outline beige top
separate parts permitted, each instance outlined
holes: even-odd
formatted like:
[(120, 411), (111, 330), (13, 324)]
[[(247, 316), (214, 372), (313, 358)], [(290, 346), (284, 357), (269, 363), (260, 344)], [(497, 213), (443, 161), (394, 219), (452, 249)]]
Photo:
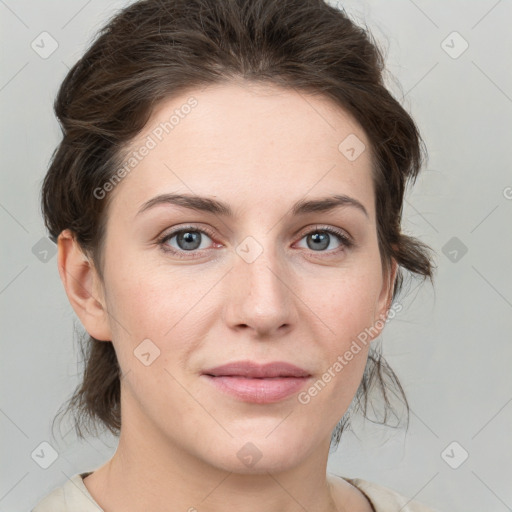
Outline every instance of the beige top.
[[(55, 489), (41, 500), (31, 512), (104, 512), (95, 501), (84, 484), (83, 479), (93, 472), (77, 473), (61, 487)], [(394, 491), (381, 485), (357, 478), (342, 478), (360, 490), (369, 500), (376, 512), (438, 512), (417, 501), (411, 501)]]

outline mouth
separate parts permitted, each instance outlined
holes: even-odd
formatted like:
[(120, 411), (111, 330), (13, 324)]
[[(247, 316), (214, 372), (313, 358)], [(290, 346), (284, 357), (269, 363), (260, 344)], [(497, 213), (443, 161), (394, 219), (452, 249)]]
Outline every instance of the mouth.
[(212, 368), (203, 371), (203, 374), (215, 377), (228, 376), (232, 376), (250, 378), (266, 378), (309, 377), (310, 373), (306, 370), (290, 363), (279, 361), (261, 364), (251, 361), (236, 361)]
[(308, 371), (293, 364), (278, 361), (261, 365), (251, 361), (237, 361), (203, 371), (202, 376), (218, 390), (241, 401), (262, 404), (279, 402), (299, 391), (310, 380), (311, 375)]

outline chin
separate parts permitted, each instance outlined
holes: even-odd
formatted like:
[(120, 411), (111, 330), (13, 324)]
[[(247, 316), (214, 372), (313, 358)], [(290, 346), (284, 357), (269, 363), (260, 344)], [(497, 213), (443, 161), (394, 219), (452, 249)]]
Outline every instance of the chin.
[(269, 472), (273, 473), (286, 471), (296, 466), (309, 455), (310, 450), (314, 449), (311, 436), (297, 436), (297, 431), (283, 430), (279, 436), (274, 432), (268, 435), (269, 430), (265, 430), (264, 434), (256, 434), (230, 438), (226, 443), (211, 443), (215, 448), (210, 454), (210, 463), (226, 471), (242, 474), (264, 474)]

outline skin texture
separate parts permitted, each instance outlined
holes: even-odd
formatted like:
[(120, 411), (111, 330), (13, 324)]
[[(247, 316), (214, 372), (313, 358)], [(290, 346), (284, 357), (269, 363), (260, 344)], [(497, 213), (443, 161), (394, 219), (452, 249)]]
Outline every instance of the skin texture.
[[(190, 91), (158, 105), (145, 129), (132, 141), (131, 149), (140, 148), (152, 131), (193, 95), (198, 104), (160, 141), (110, 193), (102, 280), (66, 229), (59, 238), (59, 271), (70, 301), (86, 330), (97, 339), (113, 341), (121, 369), (122, 429), (118, 448), (112, 459), (83, 481), (104, 511), (225, 510), (225, 503), (239, 511), (292, 511), (371, 510), (368, 500), (347, 481), (326, 475), (330, 435), (355, 396), (366, 364), (369, 342), (307, 405), (298, 402), (297, 393), (275, 404), (251, 404), (221, 393), (201, 376), (202, 369), (238, 360), (290, 362), (312, 373), (311, 385), (347, 351), (357, 336), (388, 313), (397, 265), (385, 276), (378, 247), (369, 143), (362, 128), (340, 108), (324, 98), (267, 85), (233, 82)], [(182, 193), (206, 196), (228, 203), (233, 210), (233, 218), (167, 204), (136, 214), (146, 201), (162, 193)], [(296, 201), (329, 196), (342, 193), (362, 202), (369, 216), (352, 206), (293, 217), (290, 210)], [(193, 223), (195, 229), (209, 228), (214, 235), (195, 234), (202, 241), (198, 249), (187, 252), (175, 237), (159, 246), (158, 237)], [(327, 247), (307, 246), (316, 228), (337, 227), (352, 238), (355, 246), (347, 247), (333, 234)], [(352, 162), (337, 147), (349, 134), (355, 134), (367, 148)], [(148, 367), (133, 353), (145, 338), (160, 350), (159, 355)], [(235, 251), (250, 236), (262, 252), (250, 264)], [(253, 444), (262, 458), (250, 468), (236, 455), (248, 442)], [(165, 245), (185, 255), (183, 259), (161, 249)]]

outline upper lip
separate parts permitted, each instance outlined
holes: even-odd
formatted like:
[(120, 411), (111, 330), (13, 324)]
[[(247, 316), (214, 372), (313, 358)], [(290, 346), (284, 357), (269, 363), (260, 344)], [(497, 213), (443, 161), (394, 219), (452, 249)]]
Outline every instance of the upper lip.
[(279, 361), (261, 364), (251, 361), (237, 361), (204, 370), (203, 374), (214, 376), (240, 376), (248, 378), (298, 377), (307, 377), (311, 374), (304, 369), (290, 363)]

